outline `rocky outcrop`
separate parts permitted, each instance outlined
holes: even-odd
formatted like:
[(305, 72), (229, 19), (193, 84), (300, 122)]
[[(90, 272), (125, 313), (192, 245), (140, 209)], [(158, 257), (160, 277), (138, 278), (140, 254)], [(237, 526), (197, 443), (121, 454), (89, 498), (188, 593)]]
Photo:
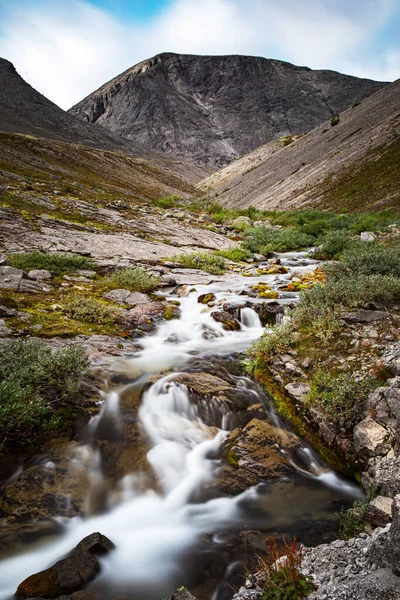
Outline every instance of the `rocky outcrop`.
[(276, 60), (244, 56), (200, 56), (163, 53), (136, 65), (109, 82), (70, 109), (70, 113), (89, 123), (94, 123), (145, 146), (196, 162), (217, 166), (225, 164), (274, 138), (284, 135), (304, 133), (380, 88), (382, 83), (359, 79), (330, 71), (315, 71)]

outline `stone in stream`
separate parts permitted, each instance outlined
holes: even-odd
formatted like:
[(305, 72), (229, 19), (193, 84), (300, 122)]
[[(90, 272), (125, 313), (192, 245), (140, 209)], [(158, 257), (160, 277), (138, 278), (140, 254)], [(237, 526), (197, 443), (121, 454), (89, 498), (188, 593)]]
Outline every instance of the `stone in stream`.
[(211, 293), (207, 293), (205, 294), (201, 294), (198, 298), (198, 303), (204, 304), (208, 304), (208, 303), (216, 300), (216, 298), (215, 294)]
[(96, 557), (108, 553), (116, 547), (107, 537), (99, 533), (93, 533), (85, 538), (65, 557), (46, 570), (32, 575), (23, 581), (18, 587), (14, 597), (21, 599), (38, 598), (55, 598), (81, 590), (100, 573), (100, 564)]
[(229, 312), (225, 311), (215, 311), (211, 313), (211, 316), (214, 320), (223, 324), (223, 328), (229, 331), (240, 330), (240, 324)]

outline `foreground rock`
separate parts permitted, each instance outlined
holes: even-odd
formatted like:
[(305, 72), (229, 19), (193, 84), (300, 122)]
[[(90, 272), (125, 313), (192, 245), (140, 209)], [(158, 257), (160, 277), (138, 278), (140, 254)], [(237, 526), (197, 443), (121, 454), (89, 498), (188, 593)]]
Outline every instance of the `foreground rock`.
[(89, 582), (93, 580), (100, 571), (100, 564), (96, 557), (109, 553), (115, 546), (108, 538), (99, 533), (94, 533), (83, 539), (70, 553), (67, 557), (59, 561), (49, 568), (33, 575), (24, 580), (18, 587), (15, 596), (20, 599), (35, 598), (57, 598), (65, 594), (69, 594), (83, 589)]

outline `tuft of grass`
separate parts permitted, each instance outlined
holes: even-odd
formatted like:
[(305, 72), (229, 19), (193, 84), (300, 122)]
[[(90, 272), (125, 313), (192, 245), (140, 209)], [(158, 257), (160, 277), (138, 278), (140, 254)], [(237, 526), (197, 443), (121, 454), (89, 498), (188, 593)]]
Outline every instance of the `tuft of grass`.
[(198, 269), (208, 272), (215, 275), (220, 275), (226, 272), (227, 268), (224, 258), (214, 253), (198, 252), (193, 252), (189, 254), (181, 254), (173, 259), (189, 268)]
[(16, 268), (22, 269), (26, 271), (33, 269), (45, 269), (57, 275), (61, 275), (75, 271), (79, 269), (93, 269), (93, 264), (91, 260), (86, 257), (75, 254), (49, 253), (40, 252), (36, 251), (11, 254), (7, 257), (10, 265)]
[(337, 114), (331, 118), (331, 119), (330, 123), (332, 127), (333, 127), (339, 124), (340, 120), (340, 116)]
[(64, 314), (73, 319), (93, 323), (100, 325), (115, 323), (118, 317), (118, 313), (116, 309), (94, 298), (88, 298), (80, 295), (76, 295), (69, 298), (66, 303), (62, 308)]
[(289, 323), (283, 323), (275, 326), (270, 330), (265, 332), (261, 338), (253, 343), (248, 353), (253, 367), (265, 365), (271, 362), (274, 358), (290, 349), (292, 342), (292, 325)]
[(155, 205), (161, 208), (166, 209), (174, 208), (182, 206), (182, 202), (180, 196), (173, 195), (171, 196), (165, 197), (155, 200)]
[(104, 286), (112, 289), (123, 288), (138, 292), (150, 292), (156, 289), (160, 282), (160, 277), (149, 272), (145, 269), (141, 267), (134, 268), (136, 269), (128, 268), (119, 269), (109, 276), (104, 279)]
[(81, 376), (87, 373), (89, 366), (88, 358), (82, 346), (75, 345), (53, 352), (50, 346), (39, 340), (9, 340), (0, 345), (0, 427), (1, 437), (5, 445), (11, 443), (19, 445), (34, 441), (45, 430), (53, 429), (63, 425), (62, 416), (55, 409), (76, 403), (79, 396), (79, 387)]

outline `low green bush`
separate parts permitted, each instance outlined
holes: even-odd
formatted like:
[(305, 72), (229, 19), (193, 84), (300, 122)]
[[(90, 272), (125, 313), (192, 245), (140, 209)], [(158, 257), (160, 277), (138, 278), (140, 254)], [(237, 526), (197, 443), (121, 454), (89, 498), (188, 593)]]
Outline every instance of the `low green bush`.
[(123, 288), (138, 292), (150, 292), (157, 288), (160, 282), (159, 276), (148, 272), (147, 270), (141, 267), (134, 268), (136, 269), (128, 268), (119, 269), (109, 276), (104, 279), (104, 286), (112, 289)]
[(224, 258), (214, 253), (200, 252), (193, 252), (189, 254), (184, 254), (174, 257), (175, 260), (189, 268), (191, 268), (203, 270), (212, 274), (219, 275), (225, 273), (227, 268)]
[(400, 247), (388, 247), (371, 242), (361, 242), (353, 248), (343, 253), (342, 260), (343, 267), (351, 274), (364, 275), (388, 275), (400, 277)]
[(180, 207), (182, 206), (182, 202), (180, 196), (172, 196), (160, 198), (156, 200), (155, 201), (156, 206), (165, 209)]
[(292, 325), (289, 323), (284, 323), (274, 326), (271, 330), (267, 330), (260, 339), (256, 340), (251, 347), (248, 352), (250, 358), (253, 366), (261, 366), (270, 363), (274, 358), (290, 349), (292, 342)]
[(332, 127), (338, 125), (340, 121), (340, 116), (338, 115), (334, 115), (331, 119), (330, 123)]
[(0, 344), (0, 430), (2, 440), (19, 444), (31, 442), (46, 429), (50, 429), (63, 425), (62, 420), (56, 409), (75, 402), (79, 397), (79, 383), (82, 376), (88, 371), (89, 363), (86, 353), (82, 346), (75, 345), (53, 352), (50, 346), (41, 341), (10, 340)]
[(274, 229), (262, 227), (251, 228), (245, 232), (243, 246), (252, 252), (267, 254), (271, 252), (282, 252), (302, 249), (312, 245), (314, 241), (314, 237), (292, 229)]
[(101, 325), (105, 325), (115, 323), (118, 317), (118, 313), (116, 309), (99, 300), (92, 298), (87, 298), (83, 296), (78, 295), (68, 298), (63, 308), (64, 314), (73, 319), (80, 321), (85, 321)]
[(326, 371), (316, 371), (314, 376), (310, 381), (310, 385), (311, 391), (306, 401), (313, 406), (322, 409), (324, 413), (335, 424), (350, 430), (354, 427), (362, 413), (364, 403), (369, 393), (373, 388), (372, 379), (370, 378), (359, 381), (352, 376), (346, 373), (332, 374)]
[(8, 256), (8, 261), (11, 266), (27, 271), (33, 269), (45, 269), (57, 275), (61, 275), (75, 271), (79, 269), (93, 269), (93, 264), (91, 260), (86, 257), (75, 254), (47, 253), (36, 251), (12, 254)]
[(225, 258), (234, 262), (246, 261), (251, 259), (253, 255), (251, 251), (245, 248), (237, 246), (238, 247), (233, 247), (223, 250), (218, 250), (214, 251), (214, 255), (221, 256)]
[(316, 259), (339, 259), (345, 251), (350, 248), (353, 243), (350, 230), (334, 230), (327, 233), (321, 244), (317, 249), (314, 255)]

